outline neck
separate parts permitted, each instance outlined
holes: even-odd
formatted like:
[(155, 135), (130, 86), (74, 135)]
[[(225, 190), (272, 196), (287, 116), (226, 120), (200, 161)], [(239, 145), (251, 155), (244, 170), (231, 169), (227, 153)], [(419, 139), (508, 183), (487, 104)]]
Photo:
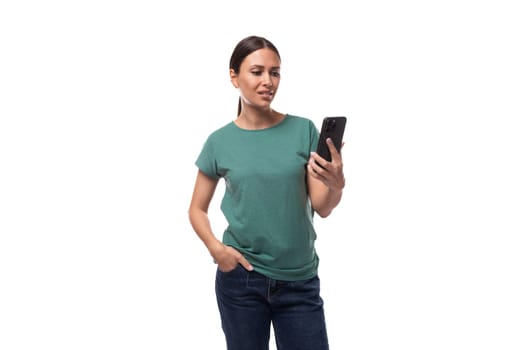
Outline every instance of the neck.
[(236, 125), (242, 128), (247, 129), (254, 130), (267, 128), (277, 124), (285, 117), (282, 114), (277, 112), (270, 108), (263, 110), (254, 110), (243, 107), (242, 111), (235, 121)]

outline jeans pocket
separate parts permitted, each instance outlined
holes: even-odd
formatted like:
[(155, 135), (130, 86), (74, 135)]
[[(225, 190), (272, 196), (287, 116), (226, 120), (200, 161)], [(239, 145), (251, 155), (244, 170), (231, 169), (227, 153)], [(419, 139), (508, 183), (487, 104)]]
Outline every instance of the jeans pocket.
[(224, 275), (227, 275), (234, 274), (236, 270), (237, 270), (242, 267), (241, 266), (240, 264), (237, 264), (233, 269), (226, 271), (221, 270), (218, 266), (217, 268), (218, 272)]

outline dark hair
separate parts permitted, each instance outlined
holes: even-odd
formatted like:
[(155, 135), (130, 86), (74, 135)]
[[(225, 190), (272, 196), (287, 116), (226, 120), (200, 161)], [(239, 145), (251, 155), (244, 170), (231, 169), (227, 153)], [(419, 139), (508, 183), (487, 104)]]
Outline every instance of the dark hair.
[[(230, 61), (229, 67), (237, 74), (239, 73), (240, 67), (245, 58), (250, 54), (255, 51), (263, 48), (267, 48), (273, 50), (277, 55), (280, 58), (279, 52), (272, 42), (263, 37), (257, 36), (248, 36), (240, 41), (236, 46), (231, 56)], [(239, 96), (238, 111), (238, 115), (240, 115), (241, 109), (241, 101)]]

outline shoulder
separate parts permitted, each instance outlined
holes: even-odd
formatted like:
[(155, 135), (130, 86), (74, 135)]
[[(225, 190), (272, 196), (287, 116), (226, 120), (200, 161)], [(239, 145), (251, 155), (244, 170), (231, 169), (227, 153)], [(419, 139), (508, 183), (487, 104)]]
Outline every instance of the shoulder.
[(310, 119), (306, 117), (291, 114), (287, 114), (287, 119), (289, 119), (290, 124), (292, 124), (296, 127), (304, 128), (309, 130), (312, 131), (317, 131), (317, 128), (314, 122)]
[(213, 130), (208, 136), (208, 140), (219, 140), (225, 137), (229, 137), (227, 136), (232, 133), (235, 129), (233, 126), (233, 122), (229, 122), (229, 123), (222, 126), (217, 129)]
[(292, 114), (287, 114), (286, 116), (290, 123), (292, 123), (296, 125), (300, 125), (304, 127), (314, 127), (315, 129), (315, 125), (314, 122), (310, 119), (305, 117)]
[(297, 123), (307, 123), (305, 124), (312, 123), (312, 122), (310, 119), (305, 117), (292, 114), (286, 114), (286, 117), (291, 121)]

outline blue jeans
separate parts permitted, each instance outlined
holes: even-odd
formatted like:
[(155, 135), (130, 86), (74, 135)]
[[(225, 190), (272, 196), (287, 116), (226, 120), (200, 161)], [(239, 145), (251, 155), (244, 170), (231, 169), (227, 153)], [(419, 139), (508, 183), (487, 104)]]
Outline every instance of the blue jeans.
[(248, 271), (239, 264), (234, 270), (227, 272), (217, 270), (215, 287), (217, 300), (228, 350), (269, 350), (270, 328), (272, 323), (277, 347), (281, 350), (329, 350), (324, 313), (323, 301), (320, 295), (320, 282), (318, 276), (302, 281), (283, 281), (271, 279), (253, 271)]

